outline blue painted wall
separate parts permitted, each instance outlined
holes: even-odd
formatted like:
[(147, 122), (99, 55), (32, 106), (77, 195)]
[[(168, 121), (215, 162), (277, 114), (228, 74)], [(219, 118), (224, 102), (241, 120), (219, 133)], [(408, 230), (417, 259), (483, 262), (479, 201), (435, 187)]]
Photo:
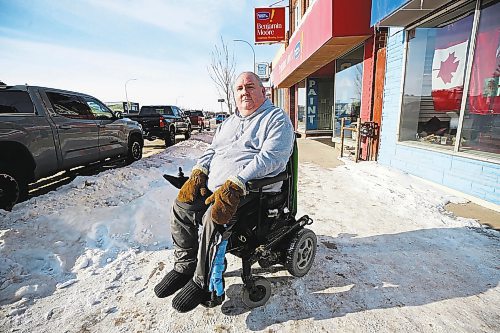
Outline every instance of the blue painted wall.
[(399, 8), (411, 0), (372, 0), (371, 19), (371, 27), (377, 23), (391, 14)]
[(493, 203), (500, 205), (500, 165), (434, 151), (397, 144), (397, 128), (400, 110), (400, 99), (403, 59), (404, 31), (397, 28), (390, 28), (387, 49), (387, 58), (383, 104), (380, 149), (378, 159), (379, 163), (391, 166), (414, 175)]

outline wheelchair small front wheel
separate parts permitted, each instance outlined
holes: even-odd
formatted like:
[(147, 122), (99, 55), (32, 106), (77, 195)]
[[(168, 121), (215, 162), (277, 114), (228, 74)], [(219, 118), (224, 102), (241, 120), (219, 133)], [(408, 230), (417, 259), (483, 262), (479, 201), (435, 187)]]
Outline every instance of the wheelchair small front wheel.
[(298, 232), (296, 236), (292, 239), (287, 250), (285, 266), (290, 274), (296, 277), (301, 277), (308, 273), (313, 263), (316, 254), (317, 238), (314, 232), (310, 229), (304, 228)]
[(245, 305), (250, 308), (254, 308), (259, 307), (265, 304), (269, 299), (271, 295), (271, 285), (269, 281), (265, 278), (261, 277), (254, 277), (254, 287), (252, 288), (243, 287), (242, 296), (242, 300)]

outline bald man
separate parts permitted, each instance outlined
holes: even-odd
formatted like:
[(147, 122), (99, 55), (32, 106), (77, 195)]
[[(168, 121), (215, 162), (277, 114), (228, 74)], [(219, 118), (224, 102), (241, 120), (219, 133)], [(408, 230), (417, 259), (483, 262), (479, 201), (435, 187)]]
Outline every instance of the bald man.
[[(247, 191), (246, 184), (249, 180), (275, 176), (284, 171), (293, 149), (294, 131), (290, 119), (281, 109), (274, 106), (265, 96), (265, 89), (259, 77), (254, 72), (243, 72), (237, 77), (234, 89), (237, 111), (223, 122), (217, 129), (211, 145), (198, 160), (188, 180), (182, 187), (174, 204), (171, 229), (174, 246), (174, 267), (155, 288), (156, 295), (161, 298), (169, 296), (182, 289), (173, 299), (172, 305), (178, 312), (187, 312), (210, 299), (208, 288), (210, 267), (214, 244), (214, 235), (218, 225), (227, 225), (241, 203), (251, 196)], [(280, 192), (282, 182), (263, 187), (264, 192)], [(198, 237), (198, 228), (201, 224), (203, 233)]]

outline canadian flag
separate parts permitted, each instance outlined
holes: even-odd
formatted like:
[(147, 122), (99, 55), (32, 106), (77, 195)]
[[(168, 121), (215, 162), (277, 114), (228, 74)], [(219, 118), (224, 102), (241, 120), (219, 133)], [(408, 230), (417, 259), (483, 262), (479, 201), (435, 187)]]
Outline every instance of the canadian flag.
[(432, 73), (432, 95), (435, 111), (459, 111), (463, 92), (464, 75), (466, 63), (468, 44), (467, 40), (453, 44), (449, 44), (442, 48), (436, 48), (433, 56)]
[(476, 49), (471, 74), (469, 94), (469, 112), (473, 114), (500, 114), (500, 27), (494, 24), (492, 29), (487, 31), (482, 31), (477, 35)]

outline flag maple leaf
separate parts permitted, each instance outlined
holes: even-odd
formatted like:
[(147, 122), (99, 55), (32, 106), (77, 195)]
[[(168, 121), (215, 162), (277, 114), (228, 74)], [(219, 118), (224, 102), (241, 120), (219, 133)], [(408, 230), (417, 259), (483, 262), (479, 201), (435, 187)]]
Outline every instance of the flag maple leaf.
[(450, 83), (453, 76), (452, 73), (456, 72), (456, 71), (458, 67), (459, 61), (454, 61), (458, 58), (456, 57), (455, 56), (455, 52), (449, 54), (448, 58), (444, 61), (441, 61), (441, 65), (437, 77), (441, 78), (445, 84)]

